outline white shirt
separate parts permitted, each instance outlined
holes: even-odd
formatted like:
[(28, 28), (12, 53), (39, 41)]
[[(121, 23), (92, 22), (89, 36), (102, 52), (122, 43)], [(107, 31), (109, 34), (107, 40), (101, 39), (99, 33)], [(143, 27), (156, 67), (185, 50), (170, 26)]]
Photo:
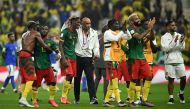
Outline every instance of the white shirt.
[(91, 28), (90, 27), (89, 33), (87, 38), (83, 31), (81, 26), (78, 30), (77, 28), (78, 37), (77, 42), (75, 48), (76, 55), (82, 57), (92, 57), (92, 53), (94, 53), (94, 56), (99, 57), (99, 43), (97, 31), (96, 31)]
[(126, 35), (123, 31), (119, 31), (121, 32), (116, 35), (112, 34), (112, 32), (115, 32), (110, 29), (106, 31), (105, 30), (104, 37), (104, 46), (110, 46), (110, 47), (104, 49), (107, 49), (105, 51), (104, 60), (107, 61), (112, 61), (110, 54), (111, 50), (111, 44), (112, 43), (108, 43), (114, 41), (120, 41), (118, 40), (122, 38), (128, 40), (132, 38), (132, 37), (127, 29), (127, 33)]
[[(161, 48), (163, 52), (164, 50), (165, 54), (165, 64), (174, 63), (184, 63), (184, 61), (182, 55), (181, 50), (185, 48), (185, 42), (182, 42), (181, 44), (180, 39), (182, 35), (176, 32), (175, 31), (173, 36), (168, 32), (164, 34), (161, 38)], [(177, 36), (178, 36), (178, 38), (177, 42), (174, 41)]]

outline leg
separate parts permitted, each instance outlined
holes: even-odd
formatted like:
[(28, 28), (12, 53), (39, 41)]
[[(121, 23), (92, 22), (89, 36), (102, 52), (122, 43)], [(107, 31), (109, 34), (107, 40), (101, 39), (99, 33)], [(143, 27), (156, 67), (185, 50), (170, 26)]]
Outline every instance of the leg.
[(180, 99), (180, 103), (184, 104), (185, 102), (184, 94), (184, 90), (186, 85), (186, 76), (184, 76), (180, 78), (180, 93), (179, 91), (178, 96)]
[(85, 62), (86, 60), (85, 64), (84, 71), (87, 78), (87, 82), (89, 95), (91, 101), (93, 98), (96, 98), (95, 91), (95, 86), (94, 82), (93, 69), (92, 58), (85, 58)]
[(16, 86), (14, 79), (14, 76), (12, 76), (10, 77), (12, 86), (14, 92), (17, 93)]
[(66, 104), (71, 104), (71, 102), (67, 100), (69, 99), (67, 97), (71, 89), (73, 76), (71, 75), (67, 75), (63, 85), (62, 95), (61, 99), (61, 103)]
[(5, 92), (4, 91), (6, 87), (9, 82), (10, 78), (8, 75), (7, 78), (6, 78), (4, 83), (1, 89), (1, 92)]
[(96, 75), (95, 82), (95, 90), (97, 94), (97, 90), (98, 88), (99, 82), (101, 79), (101, 68), (95, 68), (95, 77)]
[(105, 98), (107, 90), (107, 89), (109, 82), (106, 78), (106, 69), (104, 68), (102, 68), (101, 71), (102, 74), (104, 79), (104, 98)]
[(82, 58), (78, 56), (77, 57), (77, 73), (75, 78), (74, 79), (74, 89), (75, 101), (79, 103), (80, 99), (80, 83), (83, 70), (84, 67), (83, 58)]
[(180, 90), (183, 91), (184, 91), (186, 84), (186, 76), (182, 77), (180, 79)]
[(14, 92), (17, 93), (16, 86), (14, 79), (14, 75), (15, 67), (13, 65), (9, 65), (9, 73), (11, 81), (11, 84)]

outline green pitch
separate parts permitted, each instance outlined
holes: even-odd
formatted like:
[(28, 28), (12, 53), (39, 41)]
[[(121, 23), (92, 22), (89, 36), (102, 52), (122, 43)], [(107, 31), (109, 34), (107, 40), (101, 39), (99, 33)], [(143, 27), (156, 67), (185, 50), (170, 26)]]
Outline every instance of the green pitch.
[[(179, 90), (179, 86), (177, 84), (175, 87), (174, 93), (175, 104), (171, 105), (168, 105), (167, 102), (168, 98), (167, 89), (167, 85), (160, 84), (158, 85), (152, 85), (150, 93), (149, 100), (155, 104), (157, 106), (152, 108), (153, 109), (190, 109), (190, 85), (188, 84), (187, 84), (185, 92), (186, 104), (180, 104), (177, 95), (176, 95)], [(100, 85), (98, 90), (97, 95), (99, 103), (98, 105), (90, 105), (89, 102), (89, 97), (87, 92), (81, 92), (81, 103), (77, 105), (76, 104), (64, 105), (60, 103), (60, 99), (59, 99), (61, 95), (61, 91), (58, 91), (56, 95), (56, 100), (59, 105), (58, 109), (105, 109), (109, 107), (104, 107), (102, 106), (103, 96), (103, 87), (104, 86)], [(13, 93), (12, 89), (10, 84), (9, 84), (5, 92), (6, 93), (0, 93), (0, 109), (24, 109), (24, 108), (19, 106), (18, 103), (18, 94)], [(39, 95), (38, 97), (40, 101), (39, 102), (39, 109), (53, 109), (53, 107), (49, 104), (47, 103), (49, 94), (49, 92), (45, 90), (41, 89), (39, 91)], [(119, 86), (121, 90), (122, 90), (121, 95), (122, 100), (125, 100), (127, 96), (126, 93), (124, 84), (122, 84)], [(70, 101), (74, 101), (74, 97), (73, 90), (72, 90), (69, 95)], [(140, 106), (139, 109), (148, 109), (148, 107)], [(28, 102), (31, 97), (31, 92), (28, 96)], [(59, 85), (60, 90), (62, 86), (63, 85)], [(119, 107), (115, 107), (115, 109), (121, 108)], [(124, 107), (130, 109), (132, 109), (128, 107)]]

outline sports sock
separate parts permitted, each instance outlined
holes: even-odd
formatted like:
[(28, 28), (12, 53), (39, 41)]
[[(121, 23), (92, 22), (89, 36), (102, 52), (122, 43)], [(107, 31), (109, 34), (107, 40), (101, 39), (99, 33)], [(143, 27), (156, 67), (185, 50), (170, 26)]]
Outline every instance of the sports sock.
[(22, 98), (23, 97), (27, 98), (27, 96), (32, 87), (33, 81), (27, 81), (23, 92), (22, 94)]
[(132, 82), (130, 82), (129, 89), (129, 93), (130, 103), (134, 102), (135, 96), (135, 89), (136, 83)]
[(56, 91), (56, 86), (51, 85), (49, 86), (50, 92), (49, 100), (50, 98), (50, 100), (54, 99)]
[(146, 79), (143, 87), (143, 94), (142, 92), (143, 98), (142, 97), (143, 101), (147, 101), (150, 89), (151, 81), (148, 81)]

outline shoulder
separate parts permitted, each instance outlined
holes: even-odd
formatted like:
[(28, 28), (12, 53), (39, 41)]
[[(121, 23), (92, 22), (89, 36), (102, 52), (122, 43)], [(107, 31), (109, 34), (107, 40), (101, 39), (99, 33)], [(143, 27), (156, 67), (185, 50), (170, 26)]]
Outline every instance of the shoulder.
[(160, 37), (162, 38), (166, 38), (171, 35), (170, 33), (166, 32), (165, 34)]
[(110, 34), (111, 32), (111, 30), (109, 29), (104, 32), (104, 36)]
[(60, 35), (61, 38), (66, 36), (68, 34), (69, 30), (70, 29), (66, 28), (61, 31), (61, 37)]
[(135, 29), (130, 26), (127, 28), (130, 34), (134, 34), (136, 32)]

